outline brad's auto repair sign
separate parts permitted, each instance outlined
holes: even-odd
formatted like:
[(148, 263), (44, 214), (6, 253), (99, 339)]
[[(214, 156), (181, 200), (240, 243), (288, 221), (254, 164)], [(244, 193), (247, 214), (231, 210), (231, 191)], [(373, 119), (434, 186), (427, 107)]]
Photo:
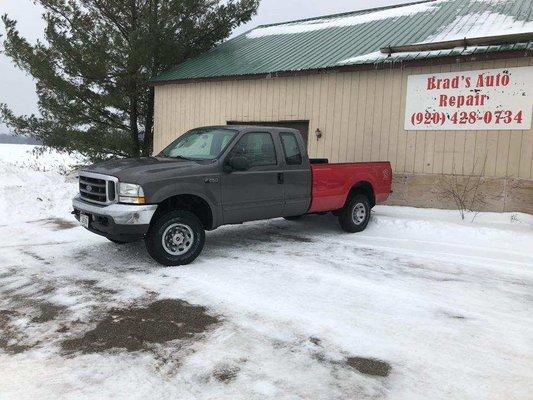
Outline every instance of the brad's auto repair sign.
[(524, 67), (443, 73), (423, 75), (408, 75), (406, 105), (405, 130), (526, 130), (531, 128), (533, 101), (533, 66)]

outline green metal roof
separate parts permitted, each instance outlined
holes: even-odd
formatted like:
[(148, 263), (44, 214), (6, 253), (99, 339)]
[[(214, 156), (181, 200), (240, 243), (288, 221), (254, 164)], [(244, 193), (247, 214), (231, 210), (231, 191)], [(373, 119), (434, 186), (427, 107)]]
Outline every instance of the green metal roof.
[(436, 0), (358, 11), (284, 23), (260, 26), (225, 42), (210, 51), (182, 63), (153, 79), (153, 83), (181, 80), (277, 73), (336, 67), (346, 65), (367, 64), (469, 54), (533, 49), (533, 41), (500, 45), (464, 47), (445, 50), (402, 53), (395, 53), (389, 57), (378, 50), (382, 47), (444, 41), (448, 40), (533, 32), (533, 0)]

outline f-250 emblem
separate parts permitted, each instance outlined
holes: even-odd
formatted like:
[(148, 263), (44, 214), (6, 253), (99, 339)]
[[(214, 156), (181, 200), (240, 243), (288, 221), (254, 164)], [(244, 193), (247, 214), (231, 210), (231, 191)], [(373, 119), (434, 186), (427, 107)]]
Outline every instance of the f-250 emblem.
[(206, 183), (219, 183), (219, 178), (215, 177), (216, 178), (205, 178), (204, 181)]

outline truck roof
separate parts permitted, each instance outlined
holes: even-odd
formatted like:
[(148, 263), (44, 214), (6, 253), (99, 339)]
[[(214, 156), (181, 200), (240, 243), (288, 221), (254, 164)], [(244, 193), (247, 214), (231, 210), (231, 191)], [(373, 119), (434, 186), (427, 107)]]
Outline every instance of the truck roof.
[(292, 132), (301, 133), (297, 129), (285, 127), (262, 125), (248, 125), (242, 124), (244, 125), (222, 125), (206, 126), (195, 128), (196, 129), (207, 129), (205, 128), (214, 129), (232, 129), (240, 131), (256, 131), (259, 129), (263, 129), (271, 131), (273, 130), (278, 131), (280, 130), (288, 132)]

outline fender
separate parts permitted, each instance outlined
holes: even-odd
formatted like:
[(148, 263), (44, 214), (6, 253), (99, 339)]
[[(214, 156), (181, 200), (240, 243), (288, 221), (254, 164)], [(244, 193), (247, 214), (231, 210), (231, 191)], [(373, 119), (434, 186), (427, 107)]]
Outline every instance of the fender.
[(206, 184), (204, 183), (202, 177), (202, 183), (194, 182), (175, 181), (171, 183), (160, 185), (158, 182), (158, 188), (155, 192), (151, 193), (147, 199), (148, 204), (159, 204), (172, 197), (182, 195), (190, 195), (198, 197), (205, 201), (208, 205), (210, 207), (213, 219), (213, 229), (219, 226), (222, 222), (221, 213), (221, 206), (218, 200), (220, 191), (219, 185), (213, 185), (212, 190), (206, 190)]

